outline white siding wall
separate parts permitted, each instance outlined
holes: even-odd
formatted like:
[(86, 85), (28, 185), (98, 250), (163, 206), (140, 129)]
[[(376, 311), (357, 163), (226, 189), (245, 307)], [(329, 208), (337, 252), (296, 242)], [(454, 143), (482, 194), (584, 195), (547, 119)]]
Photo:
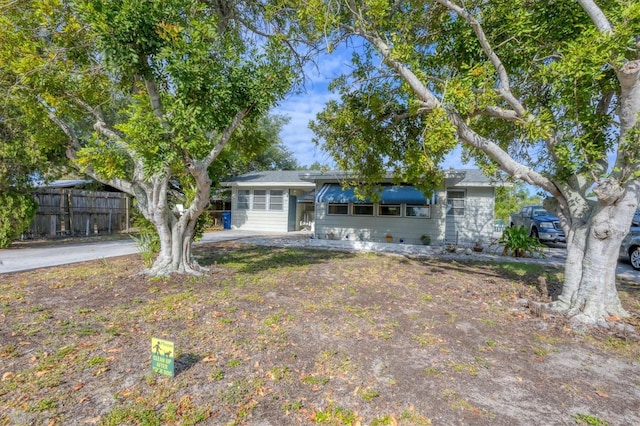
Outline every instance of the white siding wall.
[(486, 244), (493, 236), (494, 218), (495, 189), (492, 187), (483, 187), (463, 188), (453, 187), (452, 190), (465, 189), (466, 193), (465, 204), (465, 212), (464, 217), (457, 219), (458, 244), (471, 244), (478, 240), (483, 240)]
[[(250, 208), (247, 210), (237, 210), (238, 195), (237, 188), (232, 188), (232, 200), (231, 225), (233, 229), (272, 232), (287, 232), (288, 224), (288, 216), (289, 202), (288, 189), (280, 187), (244, 187), (239, 189), (245, 190), (246, 189), (251, 190)], [(283, 209), (280, 211), (268, 210), (268, 199), (267, 202), (267, 210), (252, 210), (253, 189), (266, 190), (283, 190)]]
[[(328, 203), (316, 203), (316, 237), (320, 239), (346, 239), (379, 242), (386, 242), (386, 235), (392, 235), (394, 243), (399, 243), (401, 239), (408, 244), (421, 244), (420, 236), (424, 234), (431, 236), (431, 245), (443, 244), (445, 237), (446, 209), (446, 191), (440, 190), (437, 195), (437, 204), (431, 206), (431, 218), (389, 217), (371, 216), (331, 215), (327, 214)], [(494, 213), (494, 188), (490, 187), (480, 188), (466, 188), (465, 215), (459, 222), (458, 235), (460, 244), (470, 244), (481, 238), (485, 243), (492, 237)]]
[[(444, 237), (444, 207), (439, 200), (437, 205), (431, 205), (431, 218), (425, 218), (376, 216), (332, 215), (327, 214), (328, 203), (316, 203), (316, 237), (322, 239), (343, 239), (356, 240), (379, 242), (386, 242), (386, 235), (391, 235), (394, 243), (399, 243), (401, 239), (408, 244), (422, 244), (420, 237), (424, 234), (431, 236), (431, 244), (435, 244)], [(444, 195), (439, 191), (438, 199)], [(377, 213), (377, 204), (374, 209)]]

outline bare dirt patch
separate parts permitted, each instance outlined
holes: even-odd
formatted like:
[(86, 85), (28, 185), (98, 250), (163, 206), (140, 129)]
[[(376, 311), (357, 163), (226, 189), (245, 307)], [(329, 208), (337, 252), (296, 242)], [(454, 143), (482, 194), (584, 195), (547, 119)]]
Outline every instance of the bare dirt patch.
[[(640, 347), (637, 334), (617, 326), (576, 336), (567, 326), (564, 318), (530, 308), (531, 302), (547, 298), (538, 289), (539, 277), (543, 275), (550, 293), (557, 292), (558, 272), (540, 266), (483, 264), (313, 250), (255, 247), (234, 242), (197, 246), (199, 263), (213, 266), (211, 272), (201, 277), (176, 277), (150, 280), (137, 274), (142, 265), (139, 255), (21, 273), (0, 275), (0, 425), (235, 424), (262, 425), (312, 424), (413, 425), (491, 425), (640, 424)], [(151, 337), (175, 341), (177, 376), (168, 379), (151, 372)], [(627, 322), (639, 326), (640, 286), (620, 282), (623, 305), (634, 314)]]

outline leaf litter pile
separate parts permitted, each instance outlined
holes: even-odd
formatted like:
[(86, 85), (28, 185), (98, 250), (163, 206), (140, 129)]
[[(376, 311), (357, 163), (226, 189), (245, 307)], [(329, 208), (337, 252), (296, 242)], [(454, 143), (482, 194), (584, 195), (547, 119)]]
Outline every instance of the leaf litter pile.
[[(640, 425), (640, 347), (637, 331), (615, 326), (577, 334), (570, 330), (564, 317), (534, 308), (535, 302), (549, 300), (539, 283), (552, 295), (557, 293), (561, 272), (523, 264), (488, 264), (302, 249), (271, 248), (229, 242), (196, 246), (196, 257), (211, 270), (201, 277), (176, 276), (153, 280), (138, 274), (143, 264), (137, 255), (0, 276), (0, 425), (190, 425), (285, 425), (308, 424), (351, 425), (554, 425), (579, 424)], [(175, 344), (175, 377), (165, 377), (151, 371), (151, 338), (167, 339)], [(623, 305), (633, 315), (627, 321), (639, 328), (640, 285), (620, 282)]]

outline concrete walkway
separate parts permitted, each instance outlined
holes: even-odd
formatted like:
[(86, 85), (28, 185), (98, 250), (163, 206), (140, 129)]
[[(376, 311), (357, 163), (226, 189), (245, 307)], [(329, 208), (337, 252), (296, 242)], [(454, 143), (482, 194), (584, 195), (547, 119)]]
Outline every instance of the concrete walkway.
[[(555, 268), (563, 268), (566, 257), (566, 251), (562, 246), (544, 248), (545, 258), (515, 258), (499, 255), (502, 249), (496, 246), (486, 248), (481, 254), (460, 247), (453, 253), (449, 253), (441, 246), (425, 246), (405, 244), (381, 243), (354, 241), (321, 240), (312, 238), (308, 232), (278, 233), (264, 233), (235, 230), (226, 230), (206, 233), (196, 245), (215, 242), (236, 240), (249, 244), (280, 247), (298, 247), (355, 252), (359, 251), (384, 253), (409, 256), (422, 256), (455, 260), (478, 260), (542, 264)], [(27, 270), (132, 254), (137, 253), (138, 249), (133, 240), (123, 240), (78, 244), (63, 244), (44, 247), (29, 247), (4, 249), (0, 249), (0, 274)], [(640, 271), (635, 271), (626, 260), (619, 259), (616, 276), (640, 283)]]

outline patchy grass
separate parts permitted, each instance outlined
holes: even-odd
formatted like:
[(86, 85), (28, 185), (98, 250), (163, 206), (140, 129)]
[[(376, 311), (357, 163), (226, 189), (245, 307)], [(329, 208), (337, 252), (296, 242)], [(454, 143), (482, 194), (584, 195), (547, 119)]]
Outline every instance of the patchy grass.
[[(534, 301), (557, 294), (562, 273), (526, 263), (482, 264), (312, 250), (269, 248), (223, 242), (195, 248), (199, 263), (213, 267), (204, 277), (173, 277), (149, 279), (137, 274), (142, 267), (140, 255), (0, 276), (0, 420), (0, 425), (27, 424), (171, 425), (212, 424), (237, 425), (263, 424), (403, 425), (458, 424), (482, 425), (527, 423), (532, 419), (549, 419), (550, 423), (607, 424), (640, 423), (640, 415), (635, 408), (640, 380), (640, 347), (637, 334), (615, 328), (594, 330), (584, 335), (572, 335), (563, 317), (530, 311), (523, 299)], [(175, 342), (175, 378), (163, 377), (151, 372), (151, 337)], [(633, 315), (628, 322), (636, 325), (640, 303), (638, 285), (628, 282), (621, 287), (621, 301)], [(543, 276), (549, 295), (540, 294), (539, 278)]]

